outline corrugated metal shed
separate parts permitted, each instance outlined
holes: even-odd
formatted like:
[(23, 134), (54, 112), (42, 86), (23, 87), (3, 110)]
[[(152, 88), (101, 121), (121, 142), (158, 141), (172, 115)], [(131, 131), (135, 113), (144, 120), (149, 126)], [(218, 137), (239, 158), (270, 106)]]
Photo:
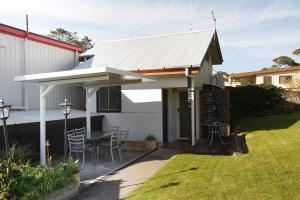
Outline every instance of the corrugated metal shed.
[[(22, 84), (14, 82), (13, 78), (20, 75), (50, 72), (68, 70), (74, 68), (77, 59), (75, 52), (70, 50), (29, 40), (0, 32), (0, 98), (3, 98), (6, 103), (14, 105), (16, 107), (24, 107), (25, 98)], [(75, 108), (83, 109), (85, 98), (84, 92), (82, 88), (70, 86), (57, 86), (48, 96), (47, 108), (56, 108), (66, 97), (73, 103)], [(35, 109), (39, 108), (39, 87), (29, 83), (24, 85), (24, 87), (27, 91), (28, 95), (28, 105), (30, 109)]]
[(185, 67), (193, 65), (199, 67), (208, 50), (214, 38), (217, 37), (216, 33), (214, 29), (208, 29), (210, 30), (197, 31), (156, 36), (121, 40), (100, 43), (94, 48), (82, 54), (81, 56), (88, 56), (92, 55), (94, 56), (79, 66), (79, 68), (89, 68), (107, 66), (117, 68), (124, 70), (137, 70), (171, 68)]

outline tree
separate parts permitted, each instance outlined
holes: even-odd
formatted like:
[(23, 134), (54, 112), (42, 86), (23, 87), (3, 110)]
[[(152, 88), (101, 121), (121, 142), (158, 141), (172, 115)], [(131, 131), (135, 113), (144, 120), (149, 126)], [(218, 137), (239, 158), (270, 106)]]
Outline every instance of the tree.
[(274, 57), (273, 62), (274, 62), (281, 67), (282, 66), (293, 66), (298, 65), (297, 61), (296, 63), (295, 60), (287, 56), (280, 56), (275, 58)]
[(64, 42), (78, 46), (82, 48), (83, 52), (87, 51), (87, 50), (92, 48), (94, 45), (92, 42), (92, 40), (86, 36), (80, 39), (77, 35), (77, 32), (71, 32), (66, 30), (62, 28), (58, 28), (49, 32), (51, 33), (47, 35), (48, 37)]
[(295, 50), (293, 52), (294, 55), (300, 56), (300, 48), (299, 48)]

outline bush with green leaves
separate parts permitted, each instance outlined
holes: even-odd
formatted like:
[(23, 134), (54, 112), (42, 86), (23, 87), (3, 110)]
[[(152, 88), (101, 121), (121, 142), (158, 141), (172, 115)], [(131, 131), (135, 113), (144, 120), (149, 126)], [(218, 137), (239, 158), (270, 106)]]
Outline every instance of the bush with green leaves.
[(156, 139), (156, 137), (154, 135), (150, 134), (144, 139), (147, 141), (155, 141)]
[(228, 88), (230, 92), (231, 102), (232, 110), (231, 108), (232, 114), (231, 112), (233, 118), (247, 117), (251, 116), (255, 116), (268, 113), (275, 113), (279, 111), (282, 107), (284, 89), (271, 85), (262, 84), (260, 85), (249, 85), (238, 87), (230, 87)]
[(5, 199), (14, 200), (18, 199), (22, 200), (43, 199), (46, 195), (55, 190), (63, 187), (75, 181), (73, 174), (79, 171), (79, 167), (76, 161), (71, 160), (64, 164), (64, 163), (57, 164), (54, 168), (50, 167), (30, 166), (29, 163), (23, 164), (17, 160), (14, 156), (16, 154), (12, 153), (7, 155), (7, 159), (5, 159), (0, 162), (0, 199)]

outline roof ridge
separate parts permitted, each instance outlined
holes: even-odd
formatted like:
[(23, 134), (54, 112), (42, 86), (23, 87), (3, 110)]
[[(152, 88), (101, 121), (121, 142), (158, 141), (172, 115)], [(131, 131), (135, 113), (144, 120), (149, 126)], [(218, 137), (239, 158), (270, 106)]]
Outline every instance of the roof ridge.
[(111, 40), (99, 42), (98, 44), (100, 43), (104, 43), (117, 42), (122, 41), (135, 40), (151, 38), (160, 37), (176, 35), (186, 34), (193, 33), (202, 32), (211, 31), (215, 31), (215, 29), (213, 28), (210, 28), (206, 29), (190, 31), (180, 32), (175, 33), (161, 34), (154, 35), (148, 36), (137, 37), (121, 39)]
[[(76, 47), (81, 48), (80, 46), (74, 45), (74, 44), (62, 41), (56, 39), (43, 35), (32, 32), (29, 31), (28, 34), (31, 34), (41, 37), (51, 40), (62, 43)], [(12, 26), (6, 24), (0, 23), (0, 26), (5, 26), (5, 27), (13, 29), (24, 32), (24, 33), (28, 32), (26, 30)]]

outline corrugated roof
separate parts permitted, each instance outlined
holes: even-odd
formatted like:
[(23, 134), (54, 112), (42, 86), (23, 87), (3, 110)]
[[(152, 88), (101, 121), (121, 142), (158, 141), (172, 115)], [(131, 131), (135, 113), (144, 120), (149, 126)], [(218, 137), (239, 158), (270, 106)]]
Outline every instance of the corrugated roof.
[[(124, 70), (137, 70), (171, 68), (185, 67), (193, 65), (199, 67), (215, 35), (216, 38), (217, 36), (214, 29), (208, 29), (210, 30), (197, 31), (147, 37), (120, 40), (116, 41), (102, 42), (92, 49), (82, 54), (81, 56), (88, 56), (92, 55), (94, 56), (79, 66), (79, 68), (91, 68), (105, 66), (117, 68)], [(222, 63), (222, 58), (220, 58), (220, 59)], [(217, 38), (215, 41), (218, 42)]]

